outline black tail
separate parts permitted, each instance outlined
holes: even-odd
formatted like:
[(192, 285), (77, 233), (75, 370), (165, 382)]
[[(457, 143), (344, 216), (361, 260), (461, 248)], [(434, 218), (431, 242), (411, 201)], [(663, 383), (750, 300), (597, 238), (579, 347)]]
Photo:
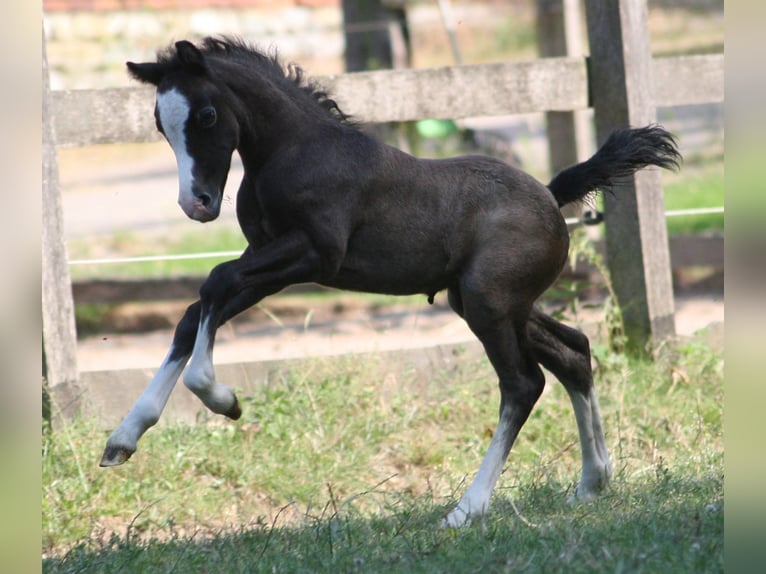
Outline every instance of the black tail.
[(673, 135), (660, 126), (652, 125), (642, 128), (625, 128), (614, 130), (598, 151), (588, 160), (565, 169), (555, 176), (548, 186), (560, 206), (583, 200), (589, 195), (599, 190), (608, 191), (618, 178), (628, 176), (645, 167), (652, 165), (668, 169), (678, 169), (682, 158), (676, 146), (676, 141)]

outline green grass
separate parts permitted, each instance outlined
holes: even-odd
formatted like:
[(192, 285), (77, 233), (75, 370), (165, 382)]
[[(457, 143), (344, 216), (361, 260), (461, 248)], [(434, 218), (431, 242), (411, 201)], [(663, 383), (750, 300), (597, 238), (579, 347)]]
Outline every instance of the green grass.
[(82, 419), (45, 435), (43, 446), (42, 540), (43, 572), (619, 572), (721, 572), (723, 529), (722, 357), (700, 342), (691, 342), (651, 363), (610, 354), (596, 343), (599, 395), (615, 469), (614, 481), (604, 496), (592, 504), (571, 506), (564, 503), (577, 479), (580, 465), (574, 419), (565, 391), (556, 384), (540, 399), (511, 454), (488, 515), (481, 523), (465, 529), (443, 530), (435, 527), (475, 473), (496, 422), (498, 398), (493, 375), (485, 361), (459, 360), (451, 371), (435, 373), (428, 381), (411, 380), (406, 374), (382, 376), (386, 366), (383, 358), (314, 360), (306, 369), (266, 380), (252, 395), (241, 397), (245, 414), (236, 424), (212, 417), (194, 426), (169, 424), (150, 430), (127, 465), (107, 470), (96, 467), (107, 432)]
[[(706, 207), (717, 207), (724, 206), (724, 175), (722, 163), (717, 162), (710, 165), (691, 170), (683, 176), (673, 176), (666, 178), (664, 186), (665, 206), (666, 210), (675, 210)], [(693, 234), (708, 232), (722, 232), (724, 228), (724, 213), (667, 218), (667, 222), (669, 235)]]
[[(138, 232), (122, 231), (96, 241), (92, 238), (70, 240), (67, 247), (69, 259), (88, 259), (115, 258), (216, 252), (243, 251), (247, 244), (237, 224), (201, 228), (181, 233), (172, 231), (160, 237), (148, 236)], [(143, 278), (185, 276), (206, 276), (216, 264), (235, 258), (234, 256), (168, 261), (158, 261), (70, 266), (70, 272), (73, 280), (82, 280), (96, 278)]]

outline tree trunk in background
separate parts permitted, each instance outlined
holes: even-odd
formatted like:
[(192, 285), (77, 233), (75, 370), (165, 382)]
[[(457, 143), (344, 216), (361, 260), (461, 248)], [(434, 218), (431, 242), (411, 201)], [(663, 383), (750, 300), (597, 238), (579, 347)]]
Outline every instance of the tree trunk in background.
[(379, 0), (343, 0), (342, 5), (344, 25), (345, 51), (345, 67), (347, 72), (410, 67), (410, 43), (405, 11), (403, 7), (404, 3), (386, 2)]
[[(411, 63), (410, 37), (406, 19), (405, 2), (374, 0), (342, 0), (344, 27), (345, 49), (345, 68), (347, 72), (389, 69), (409, 68)], [(397, 122), (367, 126), (366, 130), (380, 140), (394, 145), (412, 154), (415, 147), (416, 131), (414, 122)], [(347, 111), (353, 114), (353, 110)]]

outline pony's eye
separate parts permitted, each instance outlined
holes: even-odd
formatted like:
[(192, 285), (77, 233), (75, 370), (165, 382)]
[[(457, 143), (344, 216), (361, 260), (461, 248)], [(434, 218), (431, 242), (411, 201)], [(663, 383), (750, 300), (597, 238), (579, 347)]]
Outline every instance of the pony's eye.
[(206, 107), (201, 109), (197, 114), (197, 121), (200, 126), (204, 128), (209, 128), (216, 124), (217, 118), (217, 114), (215, 108), (211, 106)]

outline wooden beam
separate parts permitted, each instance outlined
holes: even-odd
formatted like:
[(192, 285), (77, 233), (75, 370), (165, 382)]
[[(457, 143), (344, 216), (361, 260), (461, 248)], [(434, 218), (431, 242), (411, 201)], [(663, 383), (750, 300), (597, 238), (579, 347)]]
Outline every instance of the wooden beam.
[[(360, 120), (371, 123), (416, 120), (431, 118), (452, 119), (554, 110), (582, 109), (587, 107), (587, 72), (585, 58), (553, 58), (542, 61), (520, 62), (409, 70), (391, 70), (352, 73), (313, 78), (331, 92), (343, 110)], [(153, 115), (155, 91), (152, 87), (59, 91), (54, 93), (54, 108), (58, 146), (81, 146), (105, 143), (158, 141), (160, 137), (155, 128)]]
[(161, 137), (155, 126), (154, 109), (156, 90), (152, 87), (139, 87), (135, 88), (115, 88), (91, 90), (65, 90), (54, 92), (53, 111), (58, 146), (71, 147), (111, 143), (129, 143), (158, 141)]
[(396, 70), (353, 73), (319, 79), (336, 97), (342, 108), (368, 122), (420, 120), (430, 118), (446, 119), (526, 113), (545, 110), (581, 109), (587, 107), (587, 71), (585, 61), (580, 58), (553, 58), (544, 60), (409, 70)]
[(72, 289), (64, 240), (62, 211), (57, 159), (56, 142), (51, 113), (51, 101), (45, 40), (43, 34), (43, 166), (42, 237), (42, 305), (44, 373), (49, 388), (64, 384), (76, 385), (78, 378), (76, 358), (76, 337)]
[(713, 54), (655, 58), (652, 62), (652, 72), (654, 88), (654, 102), (657, 107), (661, 107), (713, 103), (720, 103), (724, 101), (724, 54)]
[[(674, 303), (668, 241), (660, 173), (655, 169), (645, 169), (614, 187), (614, 194), (604, 195), (607, 259), (612, 281), (623, 315), (630, 348), (634, 351), (642, 351), (650, 345), (675, 334)], [(597, 141), (602, 144), (614, 128), (622, 126), (642, 126), (656, 122), (656, 115), (646, 1), (626, 0), (586, 0), (586, 7), (590, 49), (590, 91), (595, 113)]]
[[(536, 22), (539, 54), (542, 58), (561, 57), (582, 57), (584, 53), (582, 42), (582, 36), (579, 0), (537, 0), (537, 13)], [(551, 175), (588, 158), (593, 152), (591, 122), (584, 109), (574, 111), (546, 111), (546, 124), (550, 162)], [(565, 212), (566, 216), (578, 214), (581, 209), (577, 205), (570, 213)]]
[[(589, 104), (585, 58), (549, 58), (544, 60), (415, 70), (392, 70), (317, 77), (317, 81), (331, 91), (344, 109), (362, 121), (380, 122), (434, 118), (457, 118), (585, 109)], [(52, 92), (52, 104), (58, 146), (69, 147), (108, 143), (125, 143), (158, 141), (160, 137), (155, 128), (153, 114), (155, 92), (153, 88), (137, 87), (90, 90), (65, 90)], [(652, 68), (657, 77), (655, 100), (658, 106), (679, 105), (723, 101), (723, 55), (656, 58)]]

